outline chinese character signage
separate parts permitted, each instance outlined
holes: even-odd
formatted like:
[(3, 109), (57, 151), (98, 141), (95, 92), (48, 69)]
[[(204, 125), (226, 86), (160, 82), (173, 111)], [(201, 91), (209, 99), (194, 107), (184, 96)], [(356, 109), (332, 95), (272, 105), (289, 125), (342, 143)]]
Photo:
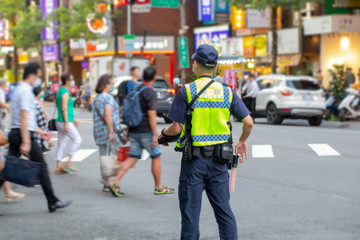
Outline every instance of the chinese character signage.
[(216, 0), (216, 9), (215, 7), (216, 12), (228, 13), (229, 11), (229, 1), (220, 0)]
[(255, 57), (255, 52), (254, 43), (253, 45), (254, 41), (254, 36), (248, 36), (243, 38), (244, 52), (244, 57)]
[(231, 18), (231, 22), (233, 30), (244, 29), (245, 27), (245, 13), (246, 13), (244, 9), (238, 9), (238, 8), (234, 6), (232, 7)]
[(3, 36), (4, 34), (4, 23), (0, 18), (0, 36)]
[(256, 57), (267, 56), (267, 35), (256, 35), (254, 40), (255, 52)]
[(202, 44), (207, 44), (211, 45), (217, 49), (219, 52), (220, 48), (220, 45), (221, 39), (229, 38), (230, 34), (228, 23), (224, 25), (218, 25), (209, 27), (205, 27), (195, 28), (194, 31), (194, 35), (195, 51), (196, 51), (198, 46)]
[(182, 37), (178, 39), (179, 51), (180, 68), (188, 68), (189, 66), (189, 58), (188, 45), (188, 41), (186, 37)]
[(59, 46), (56, 44), (52, 45), (47, 45), (43, 46), (43, 60), (46, 62), (50, 62), (59, 60)]
[(224, 70), (224, 74), (223, 78), (225, 83), (229, 85), (232, 89), (236, 90), (237, 86), (237, 74), (236, 70)]
[(198, 21), (213, 21), (214, 19), (214, 1), (212, 0), (198, 0)]
[(179, 6), (179, 0), (152, 0), (151, 2), (151, 6), (154, 7), (161, 7), (178, 8)]
[[(58, 1), (56, 0), (41, 0), (40, 6), (41, 4), (42, 18), (43, 18), (48, 15), (51, 14), (52, 11), (58, 7)], [(58, 34), (55, 28), (55, 27), (57, 24), (56, 22), (52, 22), (48, 27), (44, 28), (43, 28), (41, 36), (42, 38), (42, 40), (57, 40)]]
[(271, 16), (270, 9), (269, 7), (263, 10), (259, 10), (248, 8), (246, 12), (246, 27), (249, 28), (270, 28), (271, 26)]

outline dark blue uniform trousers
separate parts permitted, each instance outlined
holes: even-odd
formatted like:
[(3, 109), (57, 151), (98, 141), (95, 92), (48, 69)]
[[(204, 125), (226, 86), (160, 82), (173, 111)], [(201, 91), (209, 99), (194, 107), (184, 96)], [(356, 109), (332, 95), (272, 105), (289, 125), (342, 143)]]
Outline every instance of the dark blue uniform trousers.
[(198, 240), (200, 236), (199, 227), (199, 221), (202, 199), (202, 194), (204, 189), (213, 208), (219, 229), (220, 240), (237, 240), (237, 226), (235, 217), (230, 207), (229, 176), (226, 164), (213, 163), (213, 158), (207, 159), (202, 157), (189, 162), (182, 161), (179, 182), (179, 192), (178, 190), (182, 219), (181, 240)]

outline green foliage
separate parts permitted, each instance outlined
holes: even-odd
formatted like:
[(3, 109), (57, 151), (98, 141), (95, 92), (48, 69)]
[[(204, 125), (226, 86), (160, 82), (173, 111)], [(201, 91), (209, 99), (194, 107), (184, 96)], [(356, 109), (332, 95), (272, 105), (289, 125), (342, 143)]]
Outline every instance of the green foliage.
[(345, 88), (346, 86), (346, 70), (345, 65), (333, 65), (333, 69), (329, 70), (333, 79), (330, 82), (330, 87), (329, 89), (331, 94), (335, 97), (336, 101), (336, 105), (337, 105), (345, 98), (346, 94)]

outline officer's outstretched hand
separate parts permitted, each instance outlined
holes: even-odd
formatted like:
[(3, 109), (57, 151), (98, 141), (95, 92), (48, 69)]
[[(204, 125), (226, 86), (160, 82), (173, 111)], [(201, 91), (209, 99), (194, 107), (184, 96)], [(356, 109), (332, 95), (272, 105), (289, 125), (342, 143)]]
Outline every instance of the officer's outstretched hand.
[(244, 141), (240, 141), (236, 144), (235, 148), (235, 152), (238, 156), (239, 154), (239, 162), (242, 163), (246, 160), (248, 159), (247, 150), (247, 143), (246, 141), (242, 142)]

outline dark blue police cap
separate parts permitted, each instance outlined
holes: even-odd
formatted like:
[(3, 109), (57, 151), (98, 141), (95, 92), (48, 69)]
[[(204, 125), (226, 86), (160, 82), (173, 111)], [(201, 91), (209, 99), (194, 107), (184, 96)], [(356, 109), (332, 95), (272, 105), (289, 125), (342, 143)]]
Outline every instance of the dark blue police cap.
[(198, 47), (197, 51), (193, 54), (191, 58), (194, 60), (195, 60), (200, 64), (209, 67), (215, 67), (217, 63), (218, 55), (218, 54), (217, 50), (213, 47), (209, 45), (205, 44), (203, 44)]

